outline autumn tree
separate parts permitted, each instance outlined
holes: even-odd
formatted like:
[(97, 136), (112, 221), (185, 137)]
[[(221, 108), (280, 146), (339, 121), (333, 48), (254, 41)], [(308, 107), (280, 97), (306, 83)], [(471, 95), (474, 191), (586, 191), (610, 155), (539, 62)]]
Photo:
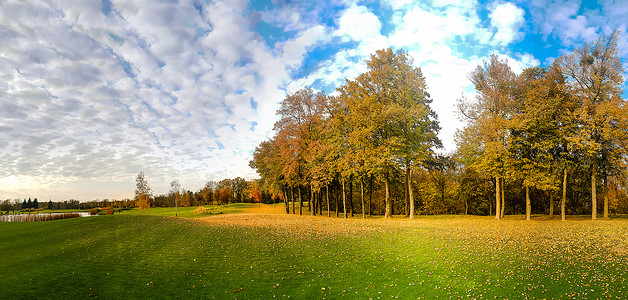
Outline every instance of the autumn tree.
[[(264, 190), (275, 196), (282, 194), (287, 185), (283, 171), (284, 162), (276, 137), (272, 139), (267, 141), (262, 141), (255, 149), (253, 153), (253, 159), (249, 162), (249, 166), (257, 171), (260, 176), (259, 186)], [(286, 213), (289, 213), (289, 205), (287, 197), (280, 197), (284, 202)]]
[[(618, 55), (617, 43), (619, 32), (615, 31), (610, 35), (602, 35), (595, 41), (591, 43), (586, 43), (581, 47), (574, 49), (572, 53), (559, 57), (560, 67), (568, 78), (573, 94), (581, 101), (578, 113), (578, 134), (572, 137), (572, 142), (584, 153), (591, 170), (591, 188), (592, 220), (597, 219), (597, 171), (602, 170), (604, 177), (617, 170), (625, 159), (626, 151), (626, 109), (625, 100), (621, 99), (623, 80), (623, 68)], [(605, 215), (607, 218), (607, 208), (605, 208)]]
[(258, 187), (255, 187), (255, 188), (252, 194), (251, 193), (251, 198), (254, 199), (255, 202), (260, 203), (261, 203), (262, 197), (262, 196), (261, 192), (260, 192)]
[[(466, 98), (459, 99), (459, 110), (461, 114), (468, 122), (468, 128), (458, 139), (468, 139), (459, 145), (468, 146), (459, 151), (480, 154), (473, 162), (472, 167), (486, 172), (495, 178), (496, 219), (501, 219), (501, 212), (502, 198), (500, 188), (503, 189), (502, 179), (510, 175), (509, 170), (509, 157), (507, 149), (508, 125), (512, 115), (512, 110), (515, 103), (513, 93), (516, 77), (508, 65), (507, 60), (500, 60), (497, 55), (492, 54), (489, 59), (469, 74), (469, 79), (474, 85), (477, 93), (475, 99), (470, 101)], [(474, 133), (467, 136), (470, 131)], [(482, 153), (477, 153), (478, 149)]]
[(229, 203), (230, 195), (230, 194), (229, 190), (225, 187), (221, 189), (219, 195), (219, 203), (224, 205)]
[[(346, 99), (349, 111), (348, 120), (352, 129), (349, 141), (350, 155), (345, 156), (350, 162), (345, 164), (347, 170), (365, 170), (359, 174), (363, 176), (375, 173), (383, 177), (386, 189), (385, 204), (386, 209), (385, 217), (392, 217), (392, 199), (390, 195), (390, 182), (393, 169), (397, 168), (397, 161), (402, 160), (406, 170), (406, 177), (409, 178), (413, 166), (427, 159), (432, 148), (441, 144), (436, 135), (439, 129), (435, 114), (429, 107), (431, 101), (421, 69), (412, 66), (413, 62), (409, 55), (403, 51), (394, 52), (390, 48), (377, 51), (366, 62), (368, 70), (353, 80), (348, 80), (339, 90), (341, 99)], [(407, 180), (408, 187), (411, 182)]]
[(146, 209), (150, 208), (150, 199), (152, 195), (152, 191), (148, 184), (143, 171), (141, 171), (136, 178), (136, 183), (135, 196), (138, 202), (138, 206), (141, 212), (145, 214)]
[(550, 215), (553, 215), (554, 205), (553, 197), (554, 191), (559, 190), (559, 183), (563, 177), (563, 172), (570, 163), (571, 159), (567, 137), (573, 133), (573, 115), (576, 105), (568, 92), (565, 77), (561, 74), (559, 65), (555, 64), (546, 68), (535, 67), (525, 69), (518, 77), (517, 100), (509, 127), (508, 149), (511, 156), (513, 177), (521, 179), (526, 191), (526, 219), (530, 221), (531, 213), (530, 187), (534, 187), (546, 192), (549, 197)]
[(207, 181), (205, 185), (201, 190), (200, 192), (203, 199), (204, 204), (210, 204), (213, 202), (215, 190), (217, 183), (214, 181)]
[(320, 100), (325, 97), (321, 92), (316, 96), (311, 88), (299, 90), (286, 96), (277, 112), (280, 119), (276, 122), (274, 128), (277, 132), (277, 144), (284, 162), (282, 173), (289, 186), (294, 187), (298, 190), (299, 204), (299, 214), (302, 214), (303, 203), (302, 198), (302, 187), (311, 182), (312, 175), (308, 167), (308, 159), (314, 158), (309, 152), (313, 149), (316, 139), (317, 130), (323, 119), (324, 103)]

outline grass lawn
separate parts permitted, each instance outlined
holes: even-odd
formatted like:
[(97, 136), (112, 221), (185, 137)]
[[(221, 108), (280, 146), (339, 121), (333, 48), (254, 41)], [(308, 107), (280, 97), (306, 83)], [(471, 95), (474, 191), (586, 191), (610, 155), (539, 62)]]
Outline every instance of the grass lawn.
[[(211, 214), (209, 215), (222, 214), (230, 214), (239, 213), (257, 206), (257, 204), (249, 203), (235, 203), (227, 205), (204, 206), (210, 208)], [(138, 208), (134, 208), (127, 210), (122, 210), (121, 215), (141, 215), (164, 216), (175, 216), (175, 207), (153, 207), (145, 211), (145, 213), (141, 212)], [(196, 207), (177, 207), (177, 214), (179, 217), (192, 218), (207, 217), (209, 214), (194, 214)], [(118, 214), (118, 210), (116, 209), (114, 214)]]
[(220, 298), (224, 299), (283, 298), (337, 298), (342, 296), (356, 299), (423, 298), (563, 298), (580, 299), (623, 298), (628, 292), (628, 220), (525, 221), (519, 220), (494, 221), (489, 217), (421, 218), (417, 220), (344, 219), (276, 214), (224, 214), (201, 219), (177, 218), (124, 212), (120, 215), (31, 223), (0, 223), (0, 294), (6, 299), (29, 298), (95, 297), (102, 298)]

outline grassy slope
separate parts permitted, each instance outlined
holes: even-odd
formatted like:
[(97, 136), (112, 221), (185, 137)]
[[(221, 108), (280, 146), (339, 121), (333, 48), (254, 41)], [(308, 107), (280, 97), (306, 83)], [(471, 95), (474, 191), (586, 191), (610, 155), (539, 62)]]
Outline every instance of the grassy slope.
[[(234, 203), (234, 204), (215, 206), (204, 206), (206, 207), (211, 208), (211, 214), (228, 214), (239, 213), (247, 209), (257, 206), (257, 204), (247, 203)], [(139, 209), (135, 208), (128, 210), (122, 210), (122, 215), (141, 215), (166, 216), (175, 216), (175, 207), (158, 207), (147, 209), (143, 214)], [(195, 207), (177, 207), (177, 214), (179, 217), (192, 218), (207, 217), (207, 214), (194, 214)], [(114, 211), (117, 215), (118, 210)]]
[[(282, 216), (273, 216), (281, 227), (257, 227), (232, 225), (226, 217), (213, 225), (197, 220), (156, 216), (123, 215), (73, 219), (39, 223), (0, 223), (0, 255), (3, 259), (0, 271), (0, 288), (3, 298), (57, 298), (68, 294), (83, 298), (93, 295), (102, 298), (195, 298), (206, 297), (227, 298), (312, 297), (319, 298), (345, 296), (360, 298), (462, 297), (489, 298), (504, 296), (511, 298), (584, 298), (622, 297), (627, 291), (628, 252), (626, 254), (628, 221), (545, 221), (539, 222), (507, 221), (497, 222), (487, 218), (407, 220), (344, 220), (310, 217), (294, 218), (299, 226), (281, 225)], [(249, 220), (245, 214), (231, 219)]]

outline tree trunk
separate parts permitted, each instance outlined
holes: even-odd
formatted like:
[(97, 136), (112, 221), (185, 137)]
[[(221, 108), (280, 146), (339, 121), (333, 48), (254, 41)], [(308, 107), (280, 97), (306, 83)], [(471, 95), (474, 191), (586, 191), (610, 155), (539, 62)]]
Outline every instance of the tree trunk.
[(365, 219), (366, 217), (365, 209), (364, 192), (364, 182), (363, 178), (360, 179), (361, 187), (361, 198), (362, 214), (362, 218)]
[(289, 214), (289, 208), (288, 197), (287, 193), (285, 189), (285, 187), (284, 186), (283, 191), (284, 194), (283, 199), (286, 211), (286, 214)]
[(408, 178), (408, 186), (409, 202), (410, 206), (409, 207), (409, 217), (410, 219), (414, 219), (415, 217), (415, 206), (413, 194), (413, 190), (411, 182), (411, 171), (409, 171)]
[(337, 218), (339, 215), (339, 185), (338, 187), (339, 183), (337, 179), (336, 184), (335, 195), (334, 200), (335, 198), (335, 212)]
[(301, 190), (299, 185), (298, 187), (299, 204), (299, 214), (302, 215), (303, 207), (303, 202)]
[(591, 178), (591, 187), (592, 207), (592, 220), (596, 220), (597, 218), (597, 205), (596, 184), (596, 172), (597, 166), (595, 162), (592, 167)]
[(564, 169), (563, 187), (561, 205), (561, 217), (562, 221), (565, 221), (565, 210), (567, 191), (567, 168)]
[(608, 187), (607, 183), (608, 179), (608, 177), (605, 173), (604, 178), (604, 189), (603, 193), (604, 203), (604, 217), (605, 219), (608, 218), (608, 209), (609, 205), (608, 200)]
[(296, 214), (295, 207), (295, 201), (296, 203), (294, 196), (294, 188), (291, 188), (291, 192), (292, 208), (292, 213), (295, 214)]
[(404, 195), (405, 201), (405, 213), (406, 217), (410, 217), (410, 194), (409, 190), (410, 186), (409, 184), (410, 176), (410, 168), (408, 163), (406, 163), (405, 185)]
[(326, 187), (326, 193), (327, 207), (328, 217), (330, 217), (330, 210), (329, 193), (329, 184), (327, 184)]
[(500, 206), (501, 208), (500, 194), (501, 196), (500, 189), (500, 179), (499, 177), (495, 177), (496, 179), (496, 195), (495, 193), (496, 201), (496, 206), (495, 215), (496, 213), (495, 219), (500, 220), (501, 218), (501, 211)]
[(348, 182), (349, 188), (349, 198), (348, 196), (349, 202), (349, 206), (350, 216), (353, 217), (354, 217), (354, 212), (353, 201), (353, 176), (352, 174), (349, 178), (349, 184)]
[(369, 197), (369, 203), (368, 208), (369, 216), (372, 216), (372, 202), (373, 188), (373, 184), (374, 178), (373, 180), (373, 175), (371, 175), (370, 180)]
[(385, 177), (385, 218), (392, 218), (392, 202), (390, 198), (390, 180), (388, 174), (386, 174)]
[(501, 200), (501, 209), (500, 214), (502, 220), (504, 216), (505, 206), (505, 197), (504, 178), (501, 178), (500, 181)]
[(529, 192), (529, 186), (526, 186), (526, 220), (531, 220), (531, 204)]
[(311, 183), (310, 188), (310, 196), (309, 205), (311, 216), (315, 216), (316, 214), (316, 208), (314, 190), (313, 191), (313, 186)]
[(343, 177), (342, 184), (342, 194), (343, 202), (344, 214), (344, 218), (348, 218), (347, 211), (345, 187), (345, 181)]
[(550, 219), (553, 219), (554, 215), (554, 204), (553, 193), (550, 189), (549, 194), (549, 202), (550, 200), (549, 215)]
[(492, 215), (492, 201), (488, 201), (489, 203), (489, 216)]

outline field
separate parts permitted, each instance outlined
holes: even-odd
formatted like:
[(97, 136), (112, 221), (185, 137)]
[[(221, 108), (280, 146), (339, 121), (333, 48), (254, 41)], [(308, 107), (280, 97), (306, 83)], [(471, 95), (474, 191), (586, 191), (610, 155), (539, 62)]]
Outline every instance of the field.
[(82, 298), (93, 297), (109, 299), (132, 298), (214, 298), (227, 299), (306, 298), (334, 298), (343, 297), (360, 299), (421, 298), (513, 298), (582, 299), (621, 298), (628, 293), (628, 220), (539, 220), (528, 222), (516, 219), (496, 221), (488, 217), (422, 217), (416, 220), (396, 219), (342, 219), (281, 214), (281, 206), (258, 206), (235, 207), (233, 211), (248, 210), (239, 214), (222, 214), (204, 218), (176, 218), (149, 214), (145, 216), (130, 212), (116, 215), (33, 223), (0, 223), (0, 284), (1, 298)]
[[(196, 207), (181, 207), (177, 208), (177, 217), (194, 218), (207, 217), (208, 215), (225, 214), (231, 214), (240, 213), (246, 210), (254, 208), (258, 206), (257, 204), (245, 203), (236, 203), (228, 205), (224, 205), (206, 206), (211, 213), (209, 214), (194, 214)], [(136, 208), (128, 210), (122, 210), (122, 215), (141, 215), (164, 216), (175, 216), (175, 207), (158, 207), (148, 209), (143, 212)], [(119, 210), (115, 210), (115, 214), (117, 214)]]

